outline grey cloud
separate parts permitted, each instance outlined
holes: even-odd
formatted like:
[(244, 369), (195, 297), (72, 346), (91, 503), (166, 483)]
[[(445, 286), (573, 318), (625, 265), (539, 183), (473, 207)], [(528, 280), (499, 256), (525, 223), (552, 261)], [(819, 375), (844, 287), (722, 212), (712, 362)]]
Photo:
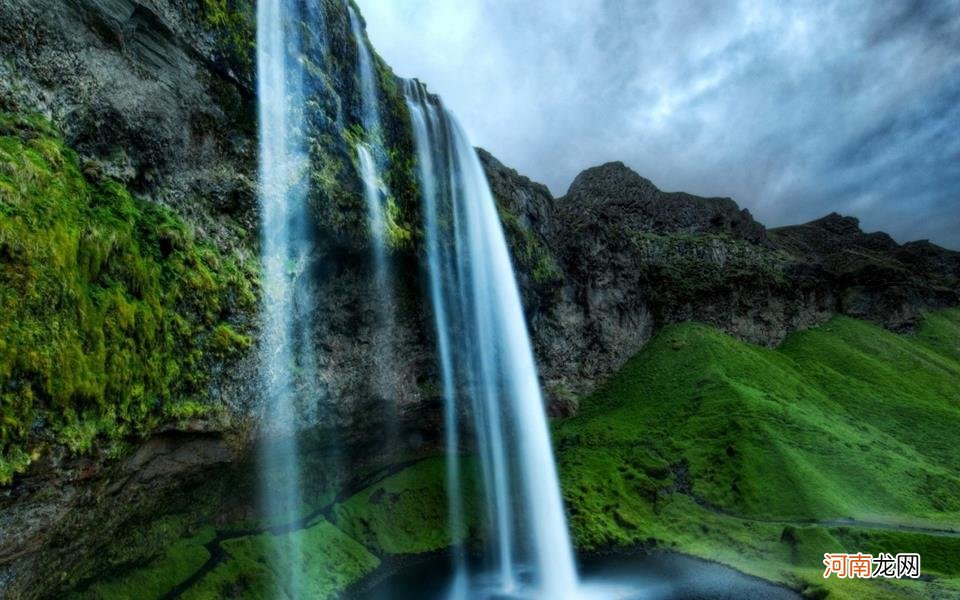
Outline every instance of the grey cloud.
[(884, 229), (901, 241), (924, 237), (951, 248), (960, 246), (960, 0), (898, 2), (868, 0), (779, 2), (755, 0), (690, 1), (562, 0), (522, 1), (466, 0), (360, 0), (376, 48), (402, 76), (418, 76), (441, 94), (466, 126), (474, 142), (561, 195), (580, 170), (610, 160), (621, 160), (665, 189), (732, 197), (770, 226), (811, 220), (833, 210), (858, 215), (866, 229)]

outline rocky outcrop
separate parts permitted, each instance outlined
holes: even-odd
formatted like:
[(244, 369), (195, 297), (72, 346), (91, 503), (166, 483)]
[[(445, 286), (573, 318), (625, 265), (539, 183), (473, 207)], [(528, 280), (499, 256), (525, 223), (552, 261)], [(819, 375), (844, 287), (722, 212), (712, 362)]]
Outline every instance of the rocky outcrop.
[[(549, 241), (558, 225), (554, 199), (546, 186), (535, 182), (504, 165), (487, 151), (478, 147), (477, 151), (497, 203), (514, 264), (517, 279), (537, 356), (542, 359), (552, 351), (550, 340), (557, 324), (554, 318), (556, 307), (560, 305), (564, 291), (563, 272)], [(554, 393), (556, 412), (565, 412), (572, 408), (572, 397), (567, 393), (561, 401), (562, 389)], [(554, 381), (552, 363), (541, 366), (546, 381)]]
[(84, 578), (107, 572), (119, 565), (137, 563), (163, 550), (220, 508), (219, 494), (229, 497), (227, 490), (236, 487), (235, 472), (223, 469), (244, 456), (241, 448), (217, 431), (172, 431), (151, 436), (129, 457), (121, 461), (105, 461), (90, 457), (48, 456), (0, 497), (0, 528), (5, 542), (0, 549), (0, 597), (11, 598), (45, 596), (62, 586), (73, 587)]
[[(254, 118), (250, 70), (234, 60), (203, 4), (186, 11), (180, 2), (120, 0), (11, 0), (0, 7), (0, 112), (42, 116), (58, 129), (67, 145), (80, 154), (85, 178), (115, 180), (144, 200), (166, 205), (185, 218), (203, 244), (214, 244), (233, 262), (247, 263), (256, 254), (252, 242), (256, 239)], [(151, 521), (178, 512), (194, 516), (216, 510), (203, 494), (194, 497), (189, 490), (212, 482), (210, 474), (240, 456), (249, 426), (240, 415), (251, 396), (250, 359), (241, 358), (210, 366), (209, 403), (237, 414), (214, 432), (158, 431), (141, 441), (131, 436), (131, 449), (96, 447), (77, 456), (51, 441), (52, 435), (39, 420), (31, 429), (30, 451), (33, 464), (10, 485), (0, 486), (0, 597), (23, 598), (53, 595), (60, 587), (121, 562), (140, 560), (165, 542), (146, 543)], [(255, 315), (237, 313), (230, 316), (238, 328), (255, 331)], [(184, 530), (169, 526), (169, 542)]]
[(89, 160), (95, 160), (106, 175), (116, 178), (136, 192), (173, 207), (202, 227), (205, 234), (226, 246), (246, 242), (256, 225), (254, 194), (256, 137), (249, 62), (242, 66), (226, 59), (207, 4), (184, 12), (174, 1), (80, 0), (75, 2), (11, 0), (0, 11), (0, 47), (6, 60), (0, 67), (0, 108), (13, 112), (44, 114), (60, 127), (68, 144)]
[(960, 304), (960, 253), (948, 250), (926, 241), (909, 242), (900, 246), (884, 232), (863, 233), (857, 219), (834, 213), (809, 223), (770, 230), (770, 236), (775, 246), (790, 256), (796, 264), (794, 272), (798, 280), (806, 280), (807, 284), (829, 287), (836, 297), (836, 312), (875, 321), (892, 330), (906, 332), (914, 329), (924, 309), (945, 307)]
[(498, 159), (483, 148), (476, 148), (477, 153), (485, 170), (491, 188), (499, 202), (515, 215), (524, 228), (533, 232), (538, 236), (545, 237), (552, 234), (557, 226), (556, 219), (555, 202), (552, 195), (546, 186), (533, 181), (501, 163)]

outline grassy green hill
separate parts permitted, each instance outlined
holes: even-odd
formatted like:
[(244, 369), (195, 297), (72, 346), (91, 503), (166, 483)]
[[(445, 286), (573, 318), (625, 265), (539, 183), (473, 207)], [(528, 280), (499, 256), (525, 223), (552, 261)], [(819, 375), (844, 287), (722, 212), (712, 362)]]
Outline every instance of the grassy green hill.
[[(898, 336), (864, 322), (839, 317), (818, 328), (794, 334), (776, 351), (746, 344), (708, 327), (690, 322), (666, 328), (591, 397), (584, 399), (579, 415), (556, 423), (554, 434), (572, 530), (581, 552), (639, 545), (673, 550), (721, 562), (761, 577), (789, 585), (814, 598), (960, 598), (960, 534), (960, 490), (960, 309), (929, 315), (916, 336)], [(313, 563), (337, 567), (310, 571), (310, 585), (320, 598), (332, 595), (391, 557), (441, 549), (447, 544), (442, 458), (416, 464), (331, 507), (299, 535)], [(256, 598), (269, 588), (264, 535), (224, 540), (225, 559), (192, 587), (184, 597), (215, 598), (227, 593)], [(93, 597), (124, 597), (132, 590), (167, 589), (191, 576), (208, 557), (209, 534), (176, 544), (153, 564), (87, 590)], [(920, 552), (925, 580), (899, 582), (822, 579), (823, 552)]]
[[(818, 328), (794, 334), (776, 351), (743, 343), (703, 325), (687, 323), (666, 328), (601, 389), (583, 403), (580, 415), (559, 424), (555, 433), (568, 502), (574, 513), (570, 525), (582, 549), (591, 549), (646, 541), (717, 560), (759, 575), (807, 589), (810, 595), (822, 595), (829, 587), (832, 597), (863, 597), (864, 592), (908, 595), (950, 590), (960, 596), (960, 537), (920, 533), (923, 529), (960, 531), (960, 310), (931, 314), (915, 337), (898, 336), (867, 323), (839, 317)], [(822, 552), (839, 551), (922, 552), (930, 583), (887, 585), (877, 582), (824, 581), (820, 575)]]

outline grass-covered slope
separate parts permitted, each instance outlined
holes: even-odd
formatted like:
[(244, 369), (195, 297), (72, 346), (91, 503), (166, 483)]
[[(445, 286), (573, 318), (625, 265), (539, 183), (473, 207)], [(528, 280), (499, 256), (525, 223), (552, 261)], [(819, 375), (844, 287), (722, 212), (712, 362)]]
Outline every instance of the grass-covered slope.
[(250, 340), (236, 331), (229, 321), (256, 304), (250, 281), (256, 281), (256, 272), (238, 258), (221, 254), (215, 247), (195, 238), (186, 224), (166, 208), (133, 198), (120, 184), (101, 175), (97, 163), (80, 164), (77, 155), (63, 144), (55, 130), (44, 120), (0, 113), (0, 476), (2, 485), (53, 444), (62, 444), (77, 453), (94, 447), (121, 449), (124, 438), (151, 430), (163, 418), (184, 418), (201, 411), (209, 363), (207, 355), (222, 357), (248, 345)]
[[(960, 530), (960, 436), (960, 309), (929, 315), (915, 337), (898, 336), (866, 323), (839, 317), (814, 330), (793, 334), (778, 351), (752, 346), (696, 323), (677, 324), (660, 333), (582, 406), (581, 414), (555, 424), (555, 438), (572, 533), (581, 552), (642, 546), (679, 551), (717, 561), (795, 588), (814, 598), (915, 598), (960, 596), (960, 536), (948, 532)], [(391, 558), (443, 549), (449, 542), (442, 458), (419, 462), (325, 508), (304, 530), (280, 536), (253, 534), (221, 541), (222, 559), (187, 589), (183, 598), (263, 597), (272, 589), (269, 552), (296, 534), (313, 567), (304, 577), (316, 598), (332, 598)], [(210, 556), (205, 547), (211, 538), (204, 533), (178, 544), (145, 566), (88, 588), (85, 597), (116, 598), (189, 580)], [(822, 579), (823, 552), (921, 552), (925, 580), (898, 582)]]
[[(903, 533), (897, 526), (960, 530), (960, 329), (960, 310), (931, 315), (915, 337), (898, 336), (867, 323), (839, 317), (818, 328), (794, 334), (776, 351), (745, 344), (707, 327), (689, 322), (667, 328), (582, 406), (581, 415), (558, 424), (556, 435), (572, 529), (580, 547), (587, 550), (648, 541), (725, 562), (762, 576), (804, 587), (813, 595), (831, 588), (839, 598), (868, 593), (904, 594), (946, 586), (957, 592), (960, 575), (960, 537)], [(925, 572), (953, 581), (897, 584), (825, 581), (819, 576), (823, 551), (923, 552)]]

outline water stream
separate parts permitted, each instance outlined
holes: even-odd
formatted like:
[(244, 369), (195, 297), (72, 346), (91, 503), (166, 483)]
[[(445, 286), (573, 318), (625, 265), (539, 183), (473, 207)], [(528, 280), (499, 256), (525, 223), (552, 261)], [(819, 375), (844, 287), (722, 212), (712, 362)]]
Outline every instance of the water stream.
[[(363, 182), (365, 202), (370, 233), (371, 250), (374, 266), (374, 278), (373, 285), (377, 299), (376, 347), (378, 371), (375, 385), (377, 393), (386, 401), (393, 397), (390, 380), (393, 363), (394, 304), (390, 266), (387, 254), (387, 224), (385, 214), (385, 201), (389, 196), (389, 190), (384, 179), (385, 154), (383, 150), (382, 133), (376, 77), (373, 60), (360, 24), (360, 20), (352, 5), (348, 5), (348, 10), (352, 34), (356, 44), (358, 59), (357, 74), (360, 85), (361, 107), (361, 120), (366, 140), (356, 144), (360, 176)], [(385, 408), (395, 414), (395, 407), (391, 404)], [(387, 433), (392, 439), (396, 432), (392, 431)]]
[[(557, 599), (574, 597), (579, 588), (539, 382), (520, 297), (497, 207), (476, 153), (454, 116), (416, 80), (405, 85), (420, 162), (427, 258), (447, 413), (447, 434), (451, 521), (453, 528), (462, 527), (458, 454), (460, 414), (467, 414), (475, 434), (485, 490), (486, 511), (495, 542), (494, 593)], [(462, 582), (468, 578), (466, 563), (458, 557), (455, 581)], [(481, 579), (490, 588), (490, 574), (474, 574), (470, 579), (471, 589)]]
[[(257, 6), (257, 72), (259, 135), (259, 199), (262, 211), (261, 256), (263, 271), (263, 338), (260, 346), (262, 409), (261, 493), (268, 520), (288, 520), (301, 509), (301, 481), (299, 449), (297, 439), (298, 415), (303, 403), (299, 395), (307, 392), (296, 374), (306, 372), (308, 381), (315, 362), (310, 329), (312, 310), (308, 266), (313, 251), (306, 200), (307, 157), (302, 118), (302, 75), (299, 62), (290, 53), (300, 45), (294, 28), (285, 25), (295, 21), (297, 8), (291, 0), (261, 0)], [(302, 554), (294, 536), (287, 536), (270, 549), (271, 567), (279, 576), (278, 585), (283, 593), (297, 597), (301, 588)]]

